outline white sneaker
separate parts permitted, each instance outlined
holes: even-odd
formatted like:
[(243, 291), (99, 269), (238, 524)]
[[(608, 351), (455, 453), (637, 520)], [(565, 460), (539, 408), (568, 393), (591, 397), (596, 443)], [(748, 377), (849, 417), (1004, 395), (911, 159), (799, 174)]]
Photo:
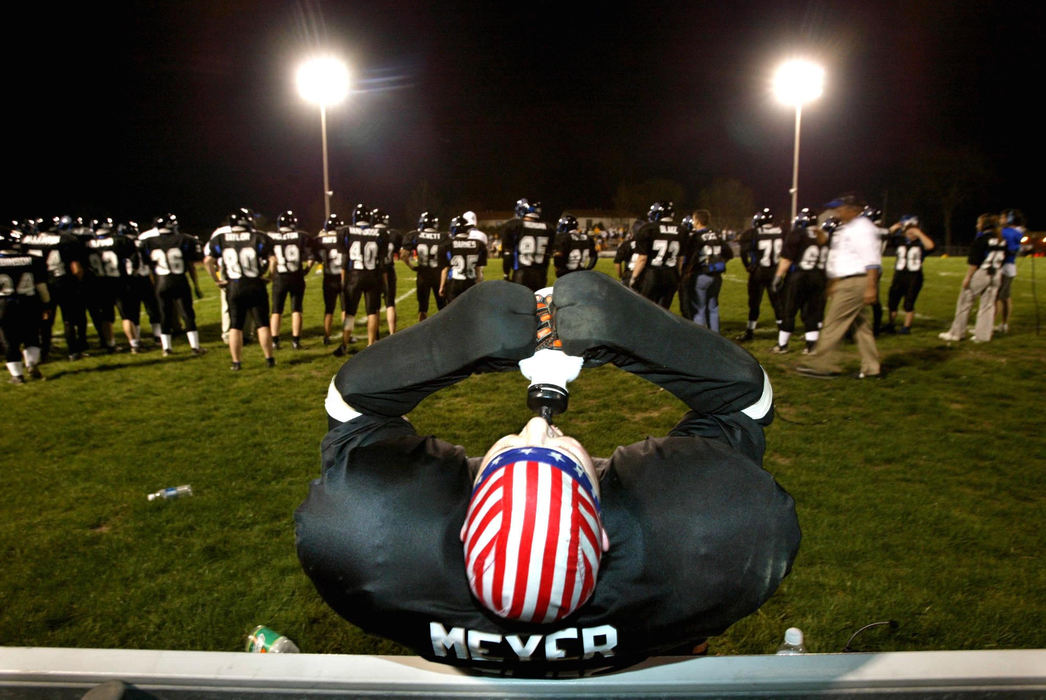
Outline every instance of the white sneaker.
[(939, 333), (938, 336), (940, 339), (950, 342), (959, 342), (960, 338), (952, 335), (949, 330), (941, 333)]

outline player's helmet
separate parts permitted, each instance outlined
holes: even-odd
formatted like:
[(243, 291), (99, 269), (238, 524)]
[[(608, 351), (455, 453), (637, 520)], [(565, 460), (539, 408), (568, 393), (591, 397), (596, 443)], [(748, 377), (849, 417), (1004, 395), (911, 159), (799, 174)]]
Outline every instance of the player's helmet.
[(476, 213), (470, 210), (465, 212), (462, 216), (468, 221), (469, 225), (473, 227), (477, 227), (477, 218)]
[(861, 215), (869, 219), (874, 223), (881, 223), (883, 216), (882, 210), (869, 205), (867, 205), (862, 211)]
[(228, 222), (231, 227), (238, 227), (253, 231), (254, 226), (253, 221), (253, 213), (248, 209), (242, 207), (229, 214)]
[(433, 229), (433, 230), (438, 229), (439, 223), (438, 217), (427, 211), (422, 213), (419, 217), (417, 225), (418, 230)]
[(831, 234), (837, 230), (841, 224), (841, 220), (835, 216), (830, 216), (822, 222), (821, 227), (824, 232)]
[(694, 228), (693, 223), (693, 219), (692, 215), (685, 215), (681, 221), (680, 227), (683, 232), (687, 233), (691, 233)]
[(468, 222), (463, 216), (455, 216), (450, 223), (450, 232), (452, 235), (467, 234), (470, 229)]
[(810, 227), (816, 224), (817, 218), (810, 209), (804, 207), (798, 212), (796, 217), (793, 222), (793, 228), (797, 229)]
[(390, 219), (390, 214), (379, 208), (375, 208), (370, 213), (370, 220), (372, 224), (383, 224), (388, 227)]
[(335, 231), (343, 224), (339, 216), (335, 214), (330, 214), (324, 223), (323, 228), (324, 231)]
[(106, 217), (99, 219), (93, 219), (91, 227), (97, 236), (103, 233), (112, 231), (114, 227), (114, 220), (110, 217)]
[(541, 216), (541, 206), (540, 202), (535, 202), (531, 203), (527, 198), (520, 198), (515, 205), (515, 213), (518, 218), (522, 218), (528, 215), (537, 216)]
[[(602, 553), (602, 528), (599, 501), (588, 475), (572, 456), (555, 449), (528, 446), (499, 453), (484, 467), (471, 497), (462, 534), (467, 579), (472, 593), (483, 606), (502, 618), (532, 623), (549, 623), (571, 614), (587, 601), (594, 589)], [(547, 506), (551, 517), (533, 517), (536, 509)]]
[(289, 228), (293, 229), (297, 227), (299, 223), (297, 215), (291, 210), (287, 210), (279, 215), (278, 220), (278, 227), (283, 228)]
[(352, 214), (352, 221), (354, 225), (358, 225), (362, 223), (368, 224), (371, 223), (371, 213), (364, 204), (358, 203), (355, 207)]
[(917, 216), (905, 214), (900, 219), (901, 227), (903, 231), (913, 226), (919, 226), (919, 221)]
[(572, 215), (568, 213), (564, 213), (557, 222), (557, 232), (562, 233), (566, 233), (578, 230), (578, 220)]
[(774, 216), (772, 210), (768, 208), (763, 208), (761, 211), (756, 213), (753, 217), (753, 227), (758, 228), (762, 226), (772, 224), (774, 219)]
[(656, 222), (666, 218), (671, 219), (674, 215), (674, 204), (670, 201), (657, 201), (652, 204), (648, 212), (648, 220), (652, 222)]
[(74, 224), (74, 221), (72, 217), (68, 215), (64, 215), (60, 217), (57, 217), (57, 221), (55, 222), (57, 230), (62, 231), (66, 231), (71, 230)]

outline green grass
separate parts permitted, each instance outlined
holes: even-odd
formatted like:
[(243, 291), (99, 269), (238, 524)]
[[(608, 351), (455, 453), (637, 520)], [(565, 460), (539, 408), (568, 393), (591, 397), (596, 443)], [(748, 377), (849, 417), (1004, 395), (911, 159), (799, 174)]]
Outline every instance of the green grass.
[[(262, 623), (284, 632), (306, 652), (403, 653), (401, 647), (361, 633), (328, 610), (302, 572), (295, 555), (292, 514), (320, 469), (319, 445), (326, 428), (323, 399), (331, 376), (341, 364), (320, 342), (322, 310), (317, 277), (310, 277), (304, 351), (280, 350), (276, 369), (266, 370), (258, 345), (246, 346), (242, 373), (229, 373), (227, 349), (220, 343), (215, 289), (196, 305), (207, 355), (193, 359), (179, 337), (174, 358), (125, 354), (44, 365), (48, 382), (0, 386), (4, 418), (0, 441), (0, 555), (0, 637), (6, 645), (238, 650), (250, 628)], [(930, 258), (913, 335), (880, 337), (879, 346), (889, 376), (878, 382), (808, 380), (789, 370), (800, 355), (771, 356), (772, 320), (767, 302), (752, 350), (774, 383), (778, 418), (768, 430), (766, 467), (796, 499), (804, 538), (792, 573), (766, 606), (713, 641), (713, 654), (771, 653), (787, 625), (803, 627), (812, 651), (839, 651), (856, 628), (883, 618), (900, 622), (897, 631), (869, 630), (856, 643), (867, 651), (1046, 647), (1046, 520), (1041, 399), (1046, 351), (1035, 331), (1030, 260), (1020, 260), (1011, 333), (984, 345), (947, 346), (935, 336), (950, 324), (964, 260)], [(684, 409), (675, 398), (612, 367), (585, 372), (572, 386), (571, 406), (560, 425), (601, 456), (617, 445), (668, 431)], [(426, 400), (411, 417), (419, 429), (463, 445), (474, 455), (526, 420), (525, 380), (518, 374), (478, 376)], [(746, 313), (744, 278), (737, 263), (730, 265), (721, 299), (725, 336), (742, 331)], [(146, 493), (183, 482), (193, 485), (195, 496), (172, 502), (146, 502)], [(399, 305), (401, 327), (416, 321), (413, 294)], [(413, 274), (400, 267), (400, 293), (413, 288)], [(849, 362), (857, 370), (856, 349), (849, 346)]]

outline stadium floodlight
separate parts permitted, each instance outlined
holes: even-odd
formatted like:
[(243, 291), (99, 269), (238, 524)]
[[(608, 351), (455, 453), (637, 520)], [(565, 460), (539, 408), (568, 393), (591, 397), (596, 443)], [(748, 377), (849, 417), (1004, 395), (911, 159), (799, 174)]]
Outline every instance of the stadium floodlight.
[(801, 118), (802, 106), (806, 103), (816, 99), (823, 93), (824, 69), (818, 64), (802, 59), (795, 59), (784, 62), (776, 71), (773, 82), (773, 91), (778, 100), (786, 105), (795, 107), (795, 131), (792, 186), (790, 191), (791, 195), (791, 221), (795, 219), (797, 212), (798, 182), (798, 168)]
[(349, 70), (344, 62), (333, 56), (319, 56), (302, 63), (297, 72), (297, 84), (300, 96), (308, 102), (318, 105), (320, 109), (323, 161), (325, 219), (330, 217), (330, 200), (333, 193), (329, 184), (328, 154), (326, 128), (326, 109), (343, 101), (350, 91), (351, 81)]

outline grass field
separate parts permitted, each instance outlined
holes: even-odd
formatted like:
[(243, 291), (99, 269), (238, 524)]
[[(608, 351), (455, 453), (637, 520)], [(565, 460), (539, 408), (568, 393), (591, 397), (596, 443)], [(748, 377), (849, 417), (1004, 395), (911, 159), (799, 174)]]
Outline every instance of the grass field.
[[(183, 338), (176, 339), (176, 356), (163, 360), (158, 350), (46, 364), (47, 381), (0, 388), (4, 419), (0, 440), (0, 549), (0, 642), (6, 645), (238, 650), (250, 628), (262, 623), (286, 633), (306, 652), (403, 653), (396, 645), (363, 634), (326, 609), (300, 568), (294, 550), (292, 515), (319, 469), (319, 445), (326, 426), (322, 397), (340, 362), (320, 343), (322, 308), (317, 277), (310, 277), (304, 350), (279, 350), (277, 368), (266, 369), (258, 345), (246, 346), (242, 373), (230, 373), (227, 350), (219, 338), (217, 294), (207, 280), (197, 310), (207, 356), (192, 358)], [(1011, 332), (983, 345), (947, 345), (936, 337), (950, 322), (965, 261), (930, 257), (913, 335), (880, 337), (886, 379), (813, 381), (790, 371), (801, 355), (772, 356), (772, 313), (764, 300), (762, 326), (749, 348), (768, 370), (776, 392), (777, 419), (768, 430), (766, 467), (796, 499), (804, 539), (792, 573), (767, 605), (711, 642), (714, 654), (771, 653), (788, 625), (803, 627), (811, 652), (840, 651), (854, 629), (876, 620), (897, 619), (899, 628), (868, 630), (854, 645), (863, 650), (1046, 648), (1046, 487), (1043, 393), (1046, 344), (1035, 332), (1031, 259), (1020, 260)], [(571, 407), (559, 425), (600, 456), (618, 445), (668, 431), (684, 409), (675, 398), (612, 367), (586, 371), (571, 387)], [(528, 418), (522, 375), (479, 376), (426, 400), (411, 417), (420, 431), (437, 434), (477, 453)], [(742, 331), (746, 311), (743, 270), (730, 264), (721, 298), (724, 336)], [(412, 272), (399, 267), (401, 327), (416, 322)], [(172, 502), (147, 502), (146, 493), (187, 482), (196, 495)], [(60, 336), (55, 357), (65, 357)]]

